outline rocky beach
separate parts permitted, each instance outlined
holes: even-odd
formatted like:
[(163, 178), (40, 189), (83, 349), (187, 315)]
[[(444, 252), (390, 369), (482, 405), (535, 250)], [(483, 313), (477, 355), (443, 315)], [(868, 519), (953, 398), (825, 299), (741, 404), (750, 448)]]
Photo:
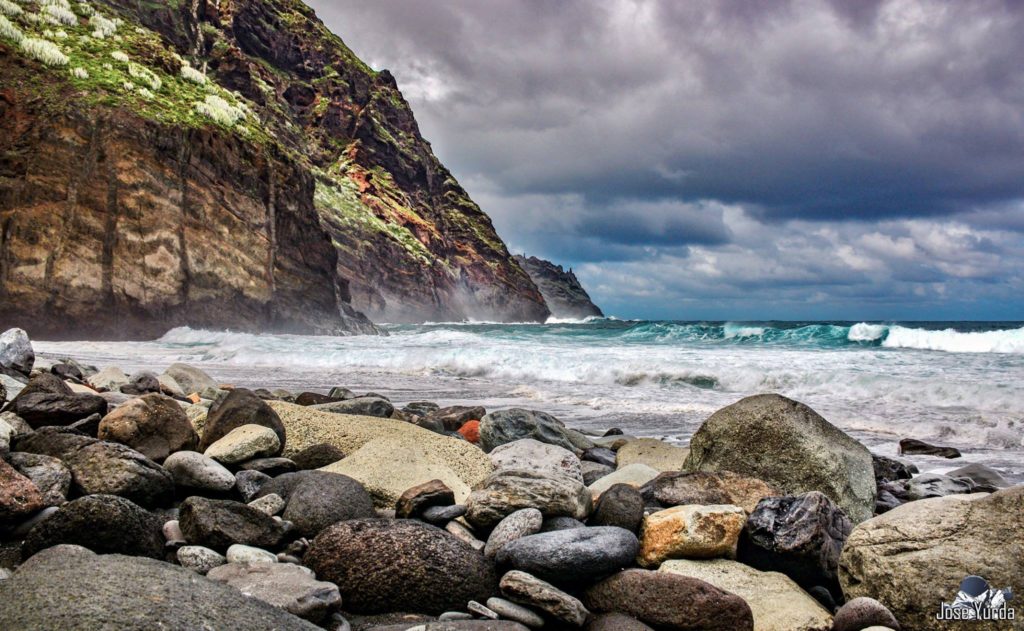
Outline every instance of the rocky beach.
[[(1018, 585), (1024, 572), (1020, 543), (1024, 525), (1024, 485), (1012, 485), (991, 467), (967, 462), (946, 474), (921, 473), (904, 458), (877, 455), (804, 404), (772, 393), (746, 397), (709, 415), (685, 446), (630, 435), (617, 428), (575, 430), (542, 410), (410, 402), (399, 408), (383, 395), (346, 389), (282, 389), (272, 381), (252, 389), (217, 382), (201, 369), (180, 363), (127, 374), (117, 366), (88, 366), (70, 357), (38, 360), (26, 333), (14, 328), (0, 336), (0, 454), (0, 629), (316, 629), (345, 630), (684, 629), (833, 630), (1022, 628), (1017, 620), (949, 622), (936, 617), (967, 575), (983, 576), (995, 590)], [(958, 457), (947, 447), (906, 438), (900, 451)]]

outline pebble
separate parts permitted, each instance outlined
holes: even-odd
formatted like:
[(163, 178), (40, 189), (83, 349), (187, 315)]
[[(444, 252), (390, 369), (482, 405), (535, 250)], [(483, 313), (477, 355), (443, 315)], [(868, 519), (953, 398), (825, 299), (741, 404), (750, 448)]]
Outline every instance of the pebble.
[(450, 506), (438, 506), (427, 508), (420, 517), (426, 522), (437, 525), (443, 525), (466, 514), (466, 505), (460, 504)]
[(256, 499), (248, 503), (248, 505), (272, 516), (277, 515), (285, 508), (286, 504), (285, 500), (279, 495), (272, 493)]
[(456, 521), (451, 521), (445, 526), (445, 530), (457, 538), (468, 544), (476, 550), (483, 550), (486, 544), (475, 537), (474, 533), (468, 528), (462, 524)]
[(210, 569), (227, 563), (225, 556), (209, 548), (202, 546), (183, 546), (177, 550), (176, 556), (179, 563), (184, 567), (205, 575)]
[(534, 534), (540, 531), (543, 521), (543, 514), (537, 508), (525, 508), (512, 513), (499, 522), (488, 538), (483, 551), (486, 558), (494, 558), (502, 547), (511, 542), (526, 536)]
[(498, 614), (484, 605), (476, 601), (468, 601), (467, 607), (468, 611), (473, 614), (480, 617), (495, 620), (499, 618)]
[(469, 620), (473, 619), (473, 615), (465, 612), (449, 611), (441, 614), (438, 618), (439, 621), (448, 621)]
[(278, 559), (275, 554), (263, 549), (251, 546), (247, 546), (242, 544), (232, 544), (227, 551), (226, 558), (229, 563), (277, 563)]
[(180, 527), (178, 520), (171, 520), (164, 523), (162, 530), (165, 540), (169, 543), (186, 543), (185, 537)]
[(223, 464), (236, 464), (260, 457), (272, 456), (281, 450), (281, 442), (274, 430), (260, 425), (248, 424), (235, 428), (209, 446), (203, 454)]
[(167, 457), (163, 464), (164, 468), (170, 472), (177, 485), (192, 488), (217, 492), (225, 492), (230, 490), (235, 486), (236, 480), (234, 475), (218, 462), (202, 454), (192, 451), (178, 451)]
[(269, 476), (259, 471), (251, 471), (243, 470), (234, 475), (234, 484), (245, 501), (251, 501), (259, 492), (263, 485), (273, 479)]
[(539, 628), (544, 626), (544, 620), (540, 615), (529, 609), (505, 599), (497, 597), (492, 597), (487, 600), (486, 604), (489, 609), (496, 613), (502, 618), (518, 622), (528, 627), (535, 628)]
[(49, 518), (57, 512), (59, 508), (55, 506), (51, 506), (40, 511), (22, 523), (14, 530), (13, 535), (17, 537), (25, 537), (33, 527)]

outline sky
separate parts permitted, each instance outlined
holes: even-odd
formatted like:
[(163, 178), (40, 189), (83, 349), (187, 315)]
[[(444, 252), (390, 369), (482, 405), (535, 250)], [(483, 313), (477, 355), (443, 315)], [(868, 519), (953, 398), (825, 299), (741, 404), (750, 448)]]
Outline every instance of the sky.
[(509, 248), (573, 268), (597, 304), (615, 316), (676, 319), (1023, 320), (1024, 305), (1024, 2), (1012, 0), (761, 0), (602, 0), (308, 0), (327, 25), (373, 68), (391, 70), (437, 155), (493, 220)]

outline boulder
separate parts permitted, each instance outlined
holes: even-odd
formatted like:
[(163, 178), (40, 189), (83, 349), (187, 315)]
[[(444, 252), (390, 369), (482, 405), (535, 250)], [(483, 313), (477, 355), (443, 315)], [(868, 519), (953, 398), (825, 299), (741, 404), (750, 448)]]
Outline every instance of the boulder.
[(4, 402), (13, 399), (24, 388), (26, 384), (0, 371), (0, 386), (3, 390), (3, 395), (0, 399), (0, 408), (3, 408)]
[(96, 413), (103, 415), (107, 413), (108, 406), (106, 400), (96, 394), (76, 393), (58, 377), (49, 373), (40, 373), (33, 377), (29, 382), (7, 406), (4, 411), (10, 411), (22, 418), (32, 427), (68, 425)]
[(628, 530), (615, 527), (592, 527), (557, 531), (530, 535), (508, 542), (497, 551), (496, 558), (499, 567), (520, 570), (556, 585), (578, 585), (589, 584), (633, 564), (639, 548), (636, 536)]
[(35, 361), (35, 354), (28, 335), (22, 328), (11, 328), (0, 334), (0, 372), (6, 372), (28, 376), (31, 372)]
[(102, 370), (87, 378), (86, 383), (97, 390), (108, 391), (120, 391), (121, 386), (128, 384), (128, 376), (119, 368), (115, 366), (110, 366)]
[(489, 456), (495, 470), (509, 469), (530, 470), (543, 475), (564, 475), (583, 482), (580, 460), (573, 452), (564, 448), (528, 438), (503, 444), (491, 450)]
[(119, 391), (125, 394), (136, 396), (161, 392), (161, 385), (159, 379), (155, 373), (148, 371), (139, 371), (131, 375), (128, 379), (128, 383), (121, 386)]
[(217, 492), (223, 492), (230, 491), (235, 485), (235, 475), (215, 460), (197, 452), (191, 451), (179, 451), (172, 454), (164, 461), (163, 466), (171, 475), (178, 486), (187, 488)]
[(290, 564), (249, 564), (229, 563), (211, 569), (206, 576), (212, 580), (228, 584), (245, 594), (315, 623), (323, 621), (335, 607), (341, 604), (341, 597), (337, 586), (327, 582), (319, 581), (305, 568)]
[(563, 423), (554, 417), (544, 412), (515, 408), (491, 412), (479, 420), (480, 445), (486, 453), (501, 445), (525, 438), (532, 438), (544, 443), (560, 446), (572, 452), (576, 450)]
[[(364, 445), (346, 458), (320, 470), (347, 475), (361, 482), (373, 497), (376, 505), (381, 508), (394, 508), (400, 495), (410, 488), (438, 479), (452, 490), (456, 500), (462, 501), (469, 495), (470, 487), (455, 470), (449, 467), (443, 455), (427, 451), (423, 447), (410, 444), (401, 436), (377, 438)], [(402, 462), (402, 467), (395, 467), (394, 462)]]
[(205, 575), (212, 569), (228, 562), (225, 556), (211, 549), (201, 546), (186, 546), (179, 547), (176, 553), (176, 557), (180, 565), (201, 574)]
[(198, 443), (198, 437), (182, 408), (176, 401), (161, 394), (154, 393), (135, 398), (120, 406), (102, 418), (98, 430), (98, 438), (127, 445), (154, 461), (161, 461), (174, 452), (195, 449)]
[(32, 528), (22, 546), (22, 557), (27, 558), (46, 548), (60, 544), (75, 544), (102, 554), (114, 553), (155, 558), (162, 558), (164, 549), (164, 538), (161, 531), (163, 522), (155, 515), (124, 498), (110, 495), (90, 495), (72, 501), (62, 506), (50, 517)]
[(822, 493), (812, 492), (801, 495), (767, 498), (761, 501), (749, 517), (739, 546), (738, 560), (757, 569), (783, 572), (807, 590), (815, 586), (823, 586), (837, 593), (837, 567), (840, 553), (853, 525), (842, 510)]
[(685, 467), (687, 471), (730, 471), (762, 480), (790, 494), (820, 491), (837, 503), (855, 523), (872, 517), (875, 502), (876, 486), (871, 454), (864, 446), (831, 424), (806, 405), (778, 395), (767, 394), (748, 397), (716, 412), (694, 433)]
[[(381, 507), (392, 508), (399, 495), (410, 487), (435, 479), (440, 479), (456, 492), (456, 498), (461, 501), (470, 488), (484, 480), (493, 468), (487, 456), (476, 447), (464, 441), (440, 435), (405, 422), (389, 419), (332, 414), (284, 402), (271, 402), (288, 431), (289, 441), (283, 454), (287, 457), (315, 444), (329, 443), (350, 456), (325, 468), (331, 471), (348, 475), (364, 484)], [(360, 449), (372, 441), (377, 441), (353, 463), (348, 463)], [(402, 462), (404, 467), (392, 467), (393, 462)]]
[(933, 473), (925, 473), (905, 482), (905, 486), (908, 499), (912, 501), (921, 499), (951, 495), (971, 493), (975, 487), (971, 481), (964, 479), (957, 479), (944, 475)]
[(888, 481), (894, 481), (906, 479), (910, 479), (917, 470), (916, 466), (893, 458), (872, 454), (873, 466), (876, 484)]
[(425, 483), (409, 488), (400, 495), (396, 503), (395, 511), (397, 518), (410, 518), (419, 517), (427, 508), (442, 506), (450, 506), (455, 504), (454, 492), (442, 480), (432, 480)]
[(164, 374), (174, 380), (186, 394), (197, 393), (201, 393), (208, 389), (217, 389), (218, 385), (209, 375), (200, 369), (180, 363), (174, 363), (165, 370)]
[(232, 390), (224, 397), (215, 402), (210, 408), (203, 429), (198, 451), (205, 452), (209, 447), (235, 429), (247, 425), (256, 425), (272, 429), (283, 447), (286, 443), (286, 432), (285, 427), (277, 413), (270, 406), (251, 391), (243, 388), (237, 388)]
[(754, 629), (758, 631), (830, 631), (832, 627), (832, 616), (819, 603), (785, 575), (775, 572), (762, 572), (735, 561), (720, 559), (706, 560), (670, 560), (661, 565), (659, 571), (695, 578), (740, 597), (750, 606), (753, 616)]
[(638, 532), (644, 517), (644, 502), (641, 493), (635, 487), (625, 484), (618, 484), (611, 487), (600, 496), (588, 521), (589, 526), (613, 526), (625, 529), (634, 533)]
[(500, 588), (503, 595), (514, 602), (522, 604), (543, 612), (555, 620), (573, 627), (581, 627), (590, 613), (580, 600), (560, 590), (552, 585), (525, 572), (513, 570), (503, 574), (500, 583)]
[(250, 424), (237, 427), (213, 443), (204, 451), (204, 455), (217, 461), (229, 465), (242, 463), (251, 459), (272, 456), (281, 451), (281, 445), (278, 436), (272, 429), (261, 425)]
[[(839, 563), (839, 576), (844, 596), (849, 600), (862, 596), (874, 598), (888, 608), (904, 628), (925, 631), (950, 629), (950, 622), (935, 619), (942, 603), (952, 603), (961, 580), (968, 575), (982, 576), (996, 589), (1018, 586), (1024, 573), (1024, 555), (1019, 553), (1020, 532), (1024, 532), (1024, 485), (1018, 485), (990, 494), (954, 495), (911, 502), (856, 526), (845, 543)], [(970, 628), (982, 630), (1007, 628), (1004, 623), (974, 622)]]
[(581, 457), (581, 461), (587, 461), (601, 464), (614, 469), (617, 464), (617, 453), (611, 450), (603, 447), (594, 447), (584, 451)]
[(752, 512), (760, 500), (766, 497), (782, 495), (777, 489), (761, 480), (736, 474), (728, 471), (716, 472), (664, 472), (643, 486), (641, 492), (646, 500), (651, 500), (667, 507), (690, 504), (730, 504), (739, 506), (748, 512)]
[(992, 468), (982, 464), (972, 463), (950, 471), (946, 475), (952, 478), (970, 480), (976, 487), (987, 487), (991, 489), (1005, 488), (1011, 485), (999, 472)]
[(514, 512), (502, 519), (492, 531), (487, 540), (484, 550), (484, 556), (490, 559), (494, 558), (502, 547), (511, 542), (536, 533), (540, 531), (543, 521), (543, 517), (539, 510), (532, 508), (526, 508)]
[[(8, 461), (19, 473), (32, 481), (41, 494), (44, 505), (49, 506), (57, 506), (63, 504), (66, 500), (71, 487), (72, 477), (71, 471), (57, 458), (40, 454), (16, 452), (8, 455)], [(7, 488), (1, 484), (0, 488)]]
[(120, 496), (146, 507), (164, 505), (173, 497), (174, 483), (170, 474), (159, 465), (127, 446), (100, 440), (58, 428), (43, 428), (17, 442), (19, 451), (42, 454), (61, 459), (72, 472), (72, 489), (80, 495), (107, 494)]
[(436, 403), (428, 401), (414, 401), (407, 404), (402, 410), (403, 412), (421, 417), (425, 417), (430, 414), (439, 410), (440, 406)]
[(901, 629), (900, 625), (891, 612), (883, 605), (875, 599), (868, 597), (857, 597), (845, 603), (836, 613), (831, 631), (860, 631), (869, 627), (876, 626), (886, 627), (892, 629)]
[(478, 421), (486, 415), (486, 411), (483, 407), (475, 406), (449, 406), (427, 414), (428, 419), (440, 421), (446, 431), (457, 431), (468, 422), (474, 420)]
[(180, 399), (184, 399), (188, 393), (185, 392), (174, 378), (166, 374), (162, 374), (157, 376), (160, 392), (169, 396)]
[(546, 517), (567, 516), (582, 520), (587, 517), (591, 509), (591, 493), (581, 482), (566, 476), (545, 476), (532, 471), (502, 470), (490, 475), (479, 488), (471, 493), (466, 501), (467, 509), (466, 520), (473, 525), (486, 529), (492, 527), (514, 511), (526, 508), (536, 508)]
[(326, 443), (319, 443), (308, 447), (299, 452), (291, 454), (291, 458), (298, 470), (311, 470), (321, 468), (329, 465), (341, 460), (345, 457), (345, 453), (333, 445)]
[(746, 513), (742, 508), (731, 505), (683, 505), (666, 509), (646, 516), (641, 529), (639, 563), (647, 567), (656, 567), (664, 560), (672, 558), (711, 558), (720, 557), (735, 558), (738, 541), (746, 520)]
[(72, 381), (71, 385), (74, 391), (75, 386), (84, 387), (78, 385), (85, 379), (80, 369), (75, 365), (61, 362), (55, 364), (50, 367), (50, 372), (63, 380)]
[(659, 471), (641, 463), (636, 463), (622, 468), (600, 478), (589, 486), (589, 490), (595, 499), (608, 489), (617, 484), (626, 484), (639, 489), (659, 475)]
[(375, 613), (407, 610), (437, 615), (450, 609), (462, 609), (469, 600), (484, 601), (496, 592), (497, 580), (492, 564), (470, 546), (438, 528), (413, 520), (357, 519), (337, 523), (322, 531), (311, 543), (303, 561), (321, 579), (338, 585), (347, 611), (358, 613)]
[(24, 631), (91, 631), (103, 629), (215, 629), (219, 631), (318, 631), (319, 627), (260, 600), (246, 596), (237, 589), (208, 579), (188, 569), (151, 559), (118, 555), (97, 555), (87, 552), (68, 555), (61, 546), (43, 551), (21, 566), (11, 579), (0, 582), (0, 628)]
[(32, 480), (20, 473), (5, 461), (0, 458), (0, 532), (16, 525), (45, 507), (46, 503), (42, 494)]
[(350, 399), (317, 404), (310, 407), (314, 409), (325, 412), (340, 414), (385, 418), (390, 418), (395, 410), (394, 406), (387, 400), (383, 398), (365, 396)]
[(603, 477), (610, 474), (615, 471), (614, 467), (590, 461), (585, 460), (581, 462), (581, 471), (585, 485), (590, 486)]
[(582, 602), (594, 613), (618, 612), (629, 615), (655, 628), (668, 630), (733, 631), (753, 630), (753, 617), (750, 606), (740, 597), (699, 579), (672, 573), (630, 569), (618, 573), (587, 589)]
[(943, 446), (936, 446), (917, 439), (908, 438), (906, 439), (901, 439), (899, 444), (900, 454), (907, 455), (927, 455), (943, 457), (949, 459), (957, 458), (962, 455), (956, 448)]
[(293, 523), (298, 533), (303, 537), (312, 538), (328, 526), (340, 521), (376, 516), (372, 499), (362, 485), (357, 481), (347, 476), (323, 471), (316, 471), (309, 475), (293, 489), (288, 498), (282, 518)]
[(617, 467), (621, 468), (636, 463), (644, 464), (662, 472), (669, 471), (680, 471), (689, 454), (689, 448), (677, 446), (660, 440), (651, 438), (641, 438), (624, 444), (616, 453), (617, 457)]
[(286, 532), (285, 525), (262, 512), (245, 504), (228, 500), (215, 500), (194, 496), (186, 499), (181, 505), (179, 515), (179, 524), (189, 544), (205, 546), (218, 551), (223, 550), (236, 543), (265, 548), (273, 548), (280, 543)]

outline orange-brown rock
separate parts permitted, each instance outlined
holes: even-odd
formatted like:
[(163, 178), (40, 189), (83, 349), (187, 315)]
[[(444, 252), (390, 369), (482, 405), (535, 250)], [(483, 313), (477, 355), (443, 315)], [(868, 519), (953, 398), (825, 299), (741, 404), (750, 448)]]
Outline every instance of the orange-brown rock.
[(730, 505), (685, 505), (671, 508), (648, 515), (644, 519), (641, 529), (638, 562), (644, 567), (656, 567), (664, 560), (672, 558), (714, 558), (718, 557), (735, 558), (738, 540), (746, 520), (746, 515), (742, 508)]

